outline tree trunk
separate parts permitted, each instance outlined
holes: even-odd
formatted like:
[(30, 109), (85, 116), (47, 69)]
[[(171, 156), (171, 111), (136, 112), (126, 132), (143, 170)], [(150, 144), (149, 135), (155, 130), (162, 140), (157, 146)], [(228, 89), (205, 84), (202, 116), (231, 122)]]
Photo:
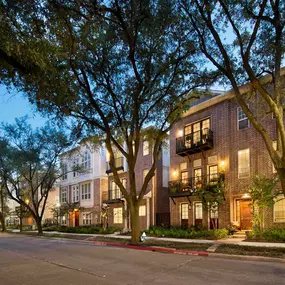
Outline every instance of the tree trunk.
[(23, 207), (24, 206), (20, 205), (20, 232), (24, 231), (23, 230)]
[(131, 227), (131, 234), (132, 232), (131, 240), (131, 244), (139, 244), (140, 238), (140, 227), (139, 210), (139, 204), (135, 205), (137, 206), (132, 206), (130, 207)]
[(37, 218), (35, 219), (36, 223), (39, 237), (40, 236), (44, 235), (43, 234), (43, 232), (41, 220), (40, 218)]
[(5, 232), (6, 230), (5, 220), (4, 216), (2, 212), (0, 212), (0, 220), (2, 228), (2, 232)]

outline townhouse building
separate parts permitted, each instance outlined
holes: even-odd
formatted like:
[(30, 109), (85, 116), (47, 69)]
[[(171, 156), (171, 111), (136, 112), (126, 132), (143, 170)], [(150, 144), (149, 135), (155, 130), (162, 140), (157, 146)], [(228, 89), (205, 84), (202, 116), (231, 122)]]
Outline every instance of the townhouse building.
[[(156, 170), (155, 175), (148, 185), (147, 190), (139, 209), (141, 228), (147, 228), (151, 225), (169, 224), (169, 203), (168, 194), (169, 168), (169, 149), (164, 148)], [(130, 229), (130, 218), (127, 204), (113, 178), (113, 175), (108, 162), (109, 159), (107, 154), (107, 161), (106, 172), (108, 175), (108, 188), (103, 193), (103, 202), (109, 206), (109, 211), (108, 224), (116, 226), (125, 229)], [(148, 141), (142, 141), (140, 144), (136, 166), (135, 170), (137, 191), (140, 191), (145, 177), (151, 167), (153, 160), (151, 147)], [(128, 191), (129, 187), (128, 170), (126, 161), (124, 157), (118, 153), (115, 160), (115, 164), (120, 176), (121, 181)]]
[[(211, 220), (215, 218), (218, 220), (218, 227), (223, 228), (232, 223), (244, 230), (251, 229), (253, 220), (251, 204), (252, 200), (248, 192), (253, 177), (258, 174), (271, 178), (275, 171), (264, 143), (261, 137), (251, 124), (236, 101), (233, 92), (229, 92), (218, 94), (191, 107), (173, 127), (170, 133), (170, 180), (169, 185), (170, 215), (171, 225), (189, 227), (193, 225), (211, 228)], [(225, 200), (216, 213), (210, 213), (203, 207), (201, 199), (197, 194), (197, 189), (222, 182), (223, 180)], [(285, 226), (285, 200), (280, 200), (270, 209), (266, 219), (266, 226)], [(263, 119), (263, 124), (274, 142), (276, 138), (276, 132), (275, 121), (270, 112)], [(243, 91), (247, 91), (246, 85)]]
[(92, 225), (101, 224), (101, 219), (102, 193), (105, 188), (107, 189), (108, 178), (106, 174), (106, 152), (104, 148), (96, 148), (89, 142), (85, 142), (80, 144), (75, 148), (62, 154), (60, 158), (63, 170), (63, 174), (60, 183), (60, 199), (59, 212), (61, 225), (71, 226)]

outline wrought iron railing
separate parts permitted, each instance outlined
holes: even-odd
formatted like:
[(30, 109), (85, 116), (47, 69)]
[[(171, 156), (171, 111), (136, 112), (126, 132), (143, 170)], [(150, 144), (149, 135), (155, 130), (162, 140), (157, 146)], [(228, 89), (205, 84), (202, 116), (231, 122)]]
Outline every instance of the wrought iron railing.
[(213, 146), (213, 132), (208, 128), (207, 128), (191, 133), (190, 133), (176, 139), (176, 152), (177, 154), (193, 149), (198, 149), (206, 145), (207, 147), (212, 148)]
[[(123, 170), (124, 168), (124, 162), (123, 157), (119, 157), (115, 159), (115, 166), (117, 170)], [(110, 162), (106, 162), (106, 171), (107, 173), (111, 173), (112, 171), (110, 167)]]
[(177, 180), (175, 181), (171, 181), (168, 183), (169, 189), (169, 195), (172, 196), (178, 196), (191, 195), (196, 194), (199, 189), (201, 189), (217, 185), (223, 181), (224, 181), (224, 174), (220, 173), (215, 173), (207, 175), (192, 177), (190, 178)]

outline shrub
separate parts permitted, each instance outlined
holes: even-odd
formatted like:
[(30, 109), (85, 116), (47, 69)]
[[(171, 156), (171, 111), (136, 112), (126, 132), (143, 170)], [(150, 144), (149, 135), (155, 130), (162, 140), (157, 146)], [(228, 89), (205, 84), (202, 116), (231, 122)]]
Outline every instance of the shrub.
[(151, 226), (148, 230), (142, 230), (145, 232), (149, 235), (151, 236), (162, 237), (179, 238), (198, 239), (206, 238), (211, 239), (218, 239), (225, 238), (228, 233), (228, 229), (209, 230), (201, 228), (193, 227), (189, 229), (184, 229), (177, 227), (172, 227), (168, 229), (164, 228)]
[(285, 229), (283, 228), (270, 228), (272, 229), (267, 229), (263, 231), (255, 229), (255, 230), (251, 232), (247, 232), (247, 239), (259, 240), (260, 241), (279, 242), (285, 242)]

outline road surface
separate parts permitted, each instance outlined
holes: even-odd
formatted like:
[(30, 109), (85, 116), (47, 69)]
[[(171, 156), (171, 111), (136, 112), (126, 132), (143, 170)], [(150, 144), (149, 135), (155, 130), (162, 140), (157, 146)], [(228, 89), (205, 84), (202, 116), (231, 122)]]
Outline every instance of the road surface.
[(72, 285), (106, 285), (124, 284), (129, 285), (154, 285), (159, 284), (192, 285), (220, 285), (224, 284), (229, 285), (271, 284), (278, 285), (285, 285), (285, 263), (258, 262), (224, 259), (208, 257), (186, 256), (119, 248), (90, 245), (74, 241), (64, 241), (56, 239), (45, 239), (16, 235), (0, 234), (0, 285)]

